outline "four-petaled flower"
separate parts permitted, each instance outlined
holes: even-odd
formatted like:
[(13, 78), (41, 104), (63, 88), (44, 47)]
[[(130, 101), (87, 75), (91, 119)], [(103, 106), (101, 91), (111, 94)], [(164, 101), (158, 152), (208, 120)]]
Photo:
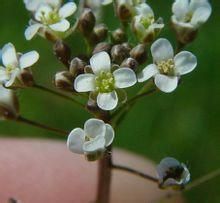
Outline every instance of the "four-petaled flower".
[(183, 163), (181, 163), (177, 160), (171, 157), (167, 157), (163, 159), (157, 167), (157, 171), (159, 182), (159, 186), (162, 188), (166, 188), (171, 187), (177, 189), (183, 189), (183, 188), (190, 180), (190, 173), (185, 164)]
[(118, 88), (126, 88), (134, 85), (137, 81), (136, 76), (133, 70), (129, 68), (125, 67), (120, 68), (111, 73), (111, 63), (110, 56), (105, 52), (100, 52), (94, 55), (90, 58), (90, 63), (93, 73), (88, 73), (82, 74), (77, 77), (74, 82), (74, 87), (76, 91), (81, 92), (87, 92), (91, 91), (97, 93), (97, 104), (101, 109), (106, 110), (111, 110), (116, 107), (118, 102), (118, 98), (116, 90)]
[(190, 28), (194, 29), (198, 29), (200, 25), (201, 25), (207, 21), (211, 14), (212, 10), (210, 3), (209, 4), (208, 0), (190, 0), (192, 1), (186, 0), (177, 0), (173, 3), (172, 10), (174, 15), (172, 17), (172, 22), (180, 27)]
[(111, 125), (105, 123), (101, 120), (97, 119), (90, 119), (86, 121), (84, 125), (84, 129), (78, 128), (73, 129), (70, 133), (68, 137), (67, 144), (68, 149), (71, 151), (78, 154), (90, 155), (94, 155), (96, 157), (101, 154), (107, 149), (105, 148), (109, 146), (112, 144), (114, 137), (114, 131)]
[(138, 80), (139, 82), (143, 82), (147, 80), (152, 77), (154, 77), (154, 81), (157, 87), (162, 91), (167, 93), (171, 92), (176, 89), (176, 88), (178, 84), (178, 80), (180, 76), (188, 73), (195, 69), (195, 68), (197, 64), (197, 60), (195, 56), (191, 53), (187, 51), (183, 51), (174, 56), (174, 52), (172, 46), (168, 40), (160, 38), (156, 42), (155, 41), (151, 47), (151, 52), (153, 57), (154, 63), (149, 65), (143, 69), (141, 73), (138, 76)]
[(75, 3), (73, 2), (69, 2), (60, 7), (54, 7), (49, 4), (41, 4), (34, 14), (34, 20), (31, 20), (30, 23), (29, 27), (25, 30), (25, 36), (27, 40), (31, 40), (38, 32), (42, 32), (44, 35), (44, 32), (48, 32), (53, 34), (56, 33), (63, 33), (67, 31), (70, 27), (70, 23), (69, 22), (66, 18), (74, 14), (77, 8)]
[(32, 12), (34, 12), (38, 9), (41, 4), (47, 4), (52, 6), (53, 7), (59, 7), (62, 1), (63, 0), (23, 0), (25, 5), (26, 9)]
[(144, 3), (143, 3), (136, 6), (136, 13), (137, 13), (133, 20), (132, 27), (138, 38), (141, 42), (151, 42), (164, 26), (164, 24), (163, 23), (158, 21), (157, 23), (155, 20), (154, 13), (153, 11), (148, 4)]
[(0, 83), (4, 85), (6, 87), (11, 87), (17, 78), (19, 81), (19, 75), (21, 72), (23, 70), (30, 67), (37, 62), (39, 58), (39, 54), (35, 51), (31, 51), (25, 54), (17, 53), (16, 52), (14, 45), (10, 43), (8, 43), (2, 48), (1, 53), (1, 61), (3, 66), (0, 65)]

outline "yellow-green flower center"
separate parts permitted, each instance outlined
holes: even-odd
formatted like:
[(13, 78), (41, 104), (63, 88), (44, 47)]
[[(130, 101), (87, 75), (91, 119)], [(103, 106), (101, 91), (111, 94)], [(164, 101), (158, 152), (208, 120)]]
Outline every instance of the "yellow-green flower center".
[(192, 12), (188, 12), (185, 17), (184, 20), (184, 22), (189, 23), (191, 20), (193, 16), (193, 13)]
[(169, 60), (159, 62), (157, 65), (158, 68), (161, 74), (170, 75), (174, 75), (175, 71), (174, 69), (175, 67), (174, 60), (172, 59), (167, 59)]
[(154, 22), (154, 17), (152, 16), (148, 16), (150, 17), (142, 17), (140, 21), (141, 24), (143, 25), (145, 29), (148, 29), (150, 25), (152, 25)]
[(12, 73), (16, 68), (17, 67), (10, 65), (12, 66), (7, 66), (6, 69), (6, 73), (7, 75), (11, 75)]
[(96, 90), (97, 91), (103, 93), (107, 93), (112, 92), (115, 88), (115, 81), (112, 73), (110, 72), (103, 72), (103, 71), (95, 78)]
[(41, 14), (41, 22), (46, 25), (49, 25), (54, 24), (60, 21), (61, 20), (57, 10), (54, 10), (48, 13), (50, 14), (46, 15), (43, 11)]

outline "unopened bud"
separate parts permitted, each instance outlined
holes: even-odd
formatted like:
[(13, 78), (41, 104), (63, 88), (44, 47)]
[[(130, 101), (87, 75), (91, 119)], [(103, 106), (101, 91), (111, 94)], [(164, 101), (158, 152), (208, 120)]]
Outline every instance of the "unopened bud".
[(93, 51), (93, 55), (100, 52), (104, 51), (108, 53), (110, 53), (111, 49), (111, 45), (109, 43), (105, 42), (100, 42), (102, 43), (98, 43), (95, 47)]
[(7, 89), (2, 86), (0, 86), (0, 120), (10, 119), (13, 120), (17, 119), (19, 115), (19, 106), (18, 99), (14, 91), (9, 89)]
[(66, 45), (63, 41), (59, 40), (54, 44), (53, 51), (54, 49), (54, 53), (59, 60), (60, 61), (68, 67), (69, 67), (69, 64), (71, 56), (71, 51), (69, 47), (69, 46)]
[(60, 89), (71, 91), (73, 91), (73, 82), (74, 78), (72, 74), (70, 72), (66, 71), (64, 71), (56, 73), (54, 81), (56, 87)]
[(23, 69), (19, 75), (18, 77), (21, 83), (21, 86), (28, 87), (30, 87), (34, 85), (34, 80), (33, 75), (31, 69), (25, 68), (27, 69)]
[(74, 58), (73, 58), (70, 64), (70, 68), (69, 71), (73, 76), (77, 76), (76, 75), (84, 73), (84, 68), (86, 64), (85, 63), (85, 62), (80, 59), (81, 58), (76, 57)]
[(127, 58), (129, 57), (129, 52), (125, 46), (121, 45), (114, 45), (111, 50), (111, 52), (112, 60), (118, 64), (121, 64), (122, 62), (123, 61)]
[(135, 59), (131, 58), (128, 58), (126, 59), (122, 62), (121, 67), (126, 67), (130, 68), (135, 71), (137, 69), (138, 65), (138, 63)]
[(129, 0), (118, 0), (116, 4), (116, 8), (117, 14), (120, 20), (124, 22), (129, 21), (132, 17), (134, 14), (134, 8), (132, 2)]
[(130, 51), (130, 56), (136, 60), (139, 64), (144, 64), (142, 63), (146, 62), (147, 58), (147, 53), (145, 45), (141, 44), (139, 44)]
[(86, 36), (87, 36), (92, 32), (95, 25), (96, 20), (94, 15), (91, 9), (87, 8), (85, 8), (79, 19), (78, 26), (80, 31)]
[(114, 44), (119, 44), (125, 42), (127, 39), (126, 33), (120, 28), (116, 29), (116, 30), (112, 32), (112, 40)]
[(108, 34), (108, 29), (106, 25), (104, 24), (98, 24), (100, 25), (96, 25), (94, 28), (94, 33), (96, 40), (96, 42), (99, 42), (105, 40)]

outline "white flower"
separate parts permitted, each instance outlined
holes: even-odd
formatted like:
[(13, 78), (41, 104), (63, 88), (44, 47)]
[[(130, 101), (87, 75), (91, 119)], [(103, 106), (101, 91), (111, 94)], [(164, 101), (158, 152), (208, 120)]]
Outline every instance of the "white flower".
[(143, 82), (151, 78), (152, 77), (154, 77), (154, 81), (157, 87), (162, 91), (167, 93), (171, 92), (176, 89), (176, 88), (178, 84), (178, 80), (181, 75), (184, 75), (194, 70), (197, 64), (197, 60), (195, 56), (191, 53), (187, 51), (183, 51), (174, 56), (174, 52), (172, 46), (168, 40), (164, 39), (161, 38), (154, 42), (152, 46), (151, 47), (151, 51), (153, 58), (154, 63), (149, 65), (143, 69), (141, 73), (138, 76), (138, 80), (139, 82)]
[(68, 137), (67, 144), (67, 148), (68, 146), (69, 150), (75, 153), (88, 155), (93, 154), (95, 154), (101, 152), (101, 153), (105, 151), (106, 147), (110, 146), (112, 144), (114, 137), (114, 131), (110, 124), (105, 124), (102, 120), (96, 119), (90, 119), (86, 121), (84, 125), (84, 129), (78, 128), (73, 129), (70, 133)]
[(0, 86), (0, 120), (7, 119), (13, 119), (17, 118), (18, 114), (18, 108), (19, 110), (18, 104), (18, 100), (14, 92), (14, 91), (4, 88), (1, 84)]
[(34, 14), (34, 20), (31, 20), (30, 23), (29, 27), (25, 30), (25, 37), (27, 40), (31, 40), (38, 32), (42, 31), (43, 33), (47, 31), (50, 33), (51, 31), (54, 35), (54, 32), (62, 33), (67, 31), (70, 27), (70, 23), (69, 22), (66, 18), (74, 14), (77, 8), (75, 3), (73, 2), (69, 2), (60, 7), (53, 7), (49, 4), (41, 4)]
[(76, 91), (81, 92), (88, 92), (90, 91), (98, 93), (97, 100), (97, 104), (101, 109), (106, 110), (111, 110), (116, 107), (118, 102), (118, 98), (116, 90), (118, 88), (126, 88), (132, 86), (136, 83), (136, 75), (132, 69), (126, 67), (117, 69), (112, 74), (111, 69), (111, 61), (109, 55), (105, 52), (100, 52), (92, 56), (90, 60), (90, 64), (94, 74), (86, 73), (87, 74), (82, 74), (77, 77), (74, 82), (74, 87)]
[[(153, 11), (150, 7), (150, 6), (145, 3), (139, 4), (141, 5), (136, 6), (136, 14), (137, 14), (133, 19), (132, 27), (138, 38), (141, 42), (151, 42), (164, 26), (165, 25), (161, 22), (157, 21), (156, 23)], [(161, 21), (163, 19), (159, 20)]]
[(177, 160), (171, 157), (167, 157), (163, 159), (157, 167), (157, 172), (159, 180), (159, 185), (161, 188), (165, 188), (170, 187), (177, 189), (182, 189), (190, 180), (190, 173), (185, 164), (183, 163), (181, 163)]
[(25, 5), (26, 9), (32, 12), (34, 12), (38, 9), (41, 4), (47, 4), (52, 5), (50, 6), (57, 8), (55, 7), (59, 7), (62, 1), (63, 0), (23, 0)]
[(16, 52), (14, 45), (10, 43), (8, 43), (3, 47), (1, 55), (2, 67), (0, 64), (0, 83), (5, 85), (5, 87), (9, 87), (12, 86), (16, 79), (18, 79), (18, 77), (22, 70), (30, 67), (37, 62), (39, 58), (39, 54), (35, 51), (31, 51), (27, 53), (23, 54), (17, 53)]
[(210, 3), (206, 0), (177, 0), (173, 3), (172, 10), (172, 11), (174, 15), (172, 17), (172, 22), (177, 25), (181, 27), (196, 29), (197, 29), (203, 24), (207, 21), (211, 14), (212, 10)]
[(100, 6), (101, 5), (107, 5), (113, 2), (111, 1), (113, 0), (86, 0), (86, 5), (88, 5), (92, 8), (96, 8)]

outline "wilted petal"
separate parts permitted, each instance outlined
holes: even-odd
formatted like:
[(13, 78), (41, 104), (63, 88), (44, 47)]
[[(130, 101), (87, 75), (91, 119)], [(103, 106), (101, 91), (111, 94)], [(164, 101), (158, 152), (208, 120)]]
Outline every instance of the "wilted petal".
[(71, 131), (68, 137), (67, 142), (67, 146), (69, 150), (75, 153), (81, 154), (85, 153), (83, 151), (83, 146), (85, 139), (84, 131), (80, 128), (76, 128), (72, 131)]
[(9, 43), (5, 45), (2, 49), (2, 64), (3, 62), (4, 66), (8, 67), (9, 66), (13, 66), (13, 67), (18, 65), (17, 56), (15, 48), (13, 44), (11, 43)]
[(151, 47), (151, 51), (153, 58), (154, 61), (157, 62), (165, 61), (169, 59), (172, 59), (174, 55), (174, 52), (171, 44), (167, 39), (161, 38), (156, 41), (155, 41)]
[(115, 86), (118, 88), (124, 88), (129, 87), (134, 85), (137, 81), (135, 73), (132, 69), (128, 68), (120, 68), (116, 70), (113, 73), (115, 81)]
[(21, 56), (19, 60), (20, 68), (23, 68), (21, 69), (25, 68), (30, 67), (38, 61), (39, 57), (39, 56), (38, 52), (34, 51), (33, 51), (26, 53)]
[(139, 73), (138, 76), (138, 82), (143, 82), (149, 79), (159, 72), (156, 65), (155, 64), (151, 64), (149, 65), (142, 70), (143, 71)]
[(97, 136), (96, 138), (91, 140), (92, 141), (85, 142), (83, 146), (83, 151), (86, 153), (93, 153), (100, 150), (103, 151), (105, 148), (105, 138), (102, 136)]
[(38, 24), (34, 24), (27, 27), (24, 34), (26, 39), (26, 40), (30, 40), (36, 35), (39, 30), (39, 29), (44, 25), (40, 24), (36, 23)]
[(160, 74), (156, 74), (155, 79), (156, 80), (154, 80), (157, 87), (162, 91), (166, 93), (169, 93), (175, 90), (178, 84), (178, 77), (176, 76), (168, 76)]
[(201, 7), (195, 10), (194, 14), (193, 15), (191, 20), (191, 24), (192, 24), (198, 27), (202, 24), (206, 22), (210, 16), (212, 11), (211, 7), (208, 3), (207, 5), (209, 6), (205, 7)]
[(175, 66), (177, 74), (182, 75), (186, 74), (194, 70), (197, 65), (197, 60), (195, 56), (191, 53), (187, 51), (183, 51), (181, 52), (175, 56), (174, 60), (175, 64)]
[(117, 105), (118, 101), (118, 97), (116, 92), (114, 91), (110, 93), (99, 93), (97, 97), (97, 105), (102, 109), (108, 111), (114, 109)]
[(78, 76), (77, 77), (74, 81), (74, 89), (78, 92), (85, 92), (94, 91), (95, 89), (95, 75), (93, 74), (82, 74)]
[(111, 125), (107, 124), (106, 123), (106, 127), (105, 142), (105, 146), (107, 147), (112, 144), (113, 140), (114, 140), (114, 136), (115, 136), (114, 130)]
[(53, 24), (49, 25), (50, 28), (55, 31), (60, 32), (64, 32), (68, 30), (70, 26), (69, 20), (68, 22), (66, 19), (65, 19), (61, 20), (60, 22)]
[(106, 132), (106, 128), (105, 124), (102, 120), (96, 119), (90, 119), (86, 121), (84, 125), (84, 128), (86, 136), (93, 138), (95, 138), (97, 136), (103, 136), (103, 138)]
[(96, 54), (91, 57), (90, 62), (91, 67), (94, 73), (94, 74), (98, 75), (101, 71), (105, 71), (104, 72), (110, 71), (111, 63), (111, 61), (108, 53), (106, 52), (100, 52)]
[(65, 4), (60, 8), (59, 12), (59, 16), (62, 18), (66, 18), (70, 16), (75, 12), (77, 8), (75, 3), (73, 2), (69, 2)]

